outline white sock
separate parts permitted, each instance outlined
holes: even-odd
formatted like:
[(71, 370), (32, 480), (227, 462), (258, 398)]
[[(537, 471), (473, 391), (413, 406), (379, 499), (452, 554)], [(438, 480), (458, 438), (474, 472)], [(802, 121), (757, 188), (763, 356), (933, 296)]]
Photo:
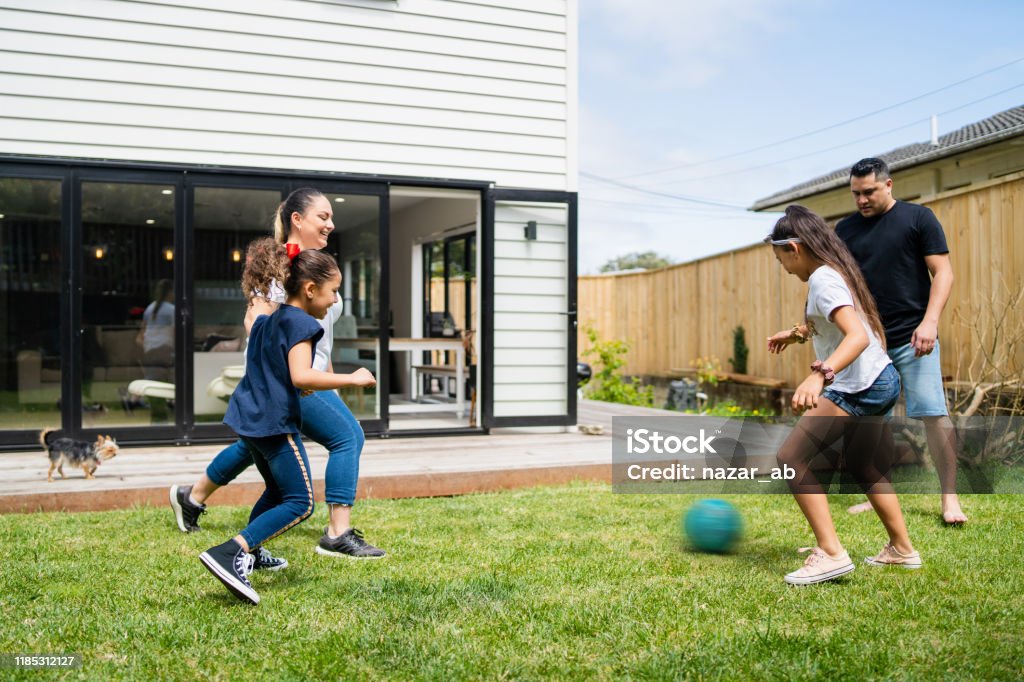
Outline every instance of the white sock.
[(195, 499), (190, 493), (188, 499), (192, 505), (193, 505), (201, 507), (204, 506), (203, 504), (195, 500)]

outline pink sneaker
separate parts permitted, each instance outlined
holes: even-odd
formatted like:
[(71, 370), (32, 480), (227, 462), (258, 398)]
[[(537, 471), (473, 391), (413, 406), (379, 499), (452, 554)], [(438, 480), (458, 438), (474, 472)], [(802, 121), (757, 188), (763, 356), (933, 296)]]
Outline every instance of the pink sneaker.
[(868, 557), (864, 560), (868, 565), (875, 566), (899, 566), (908, 569), (917, 569), (922, 567), (922, 561), (919, 552), (915, 551), (910, 554), (903, 554), (896, 550), (892, 545), (887, 543), (879, 553), (873, 557)]
[(798, 585), (807, 585), (827, 581), (844, 575), (854, 570), (855, 566), (845, 551), (837, 557), (832, 557), (819, 548), (800, 548), (800, 553), (811, 552), (800, 569), (785, 575), (784, 580), (787, 584)]

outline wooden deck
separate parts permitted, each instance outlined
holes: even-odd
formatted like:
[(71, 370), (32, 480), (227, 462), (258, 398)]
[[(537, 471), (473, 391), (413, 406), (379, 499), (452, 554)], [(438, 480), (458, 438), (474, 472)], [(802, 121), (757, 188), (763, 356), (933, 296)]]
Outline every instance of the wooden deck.
[[(568, 482), (576, 479), (611, 481), (611, 417), (618, 415), (650, 415), (675, 413), (581, 400), (578, 423), (603, 426), (604, 435), (594, 436), (577, 433), (535, 433), (500, 431), (487, 435), (377, 439), (368, 439), (361, 459), (358, 498), (392, 498), (449, 495)], [(117, 457), (101, 465), (94, 480), (86, 480), (81, 470), (65, 468), (67, 479), (47, 483), (48, 458), (42, 450), (0, 455), (0, 513), (46, 511), (89, 511), (166, 504), (169, 485), (193, 483), (221, 447), (207, 445), (182, 447), (123, 448)], [(211, 499), (216, 504), (252, 504), (263, 490), (263, 481), (253, 466)], [(328, 453), (319, 444), (306, 442), (318, 501), (323, 499), (323, 475)]]

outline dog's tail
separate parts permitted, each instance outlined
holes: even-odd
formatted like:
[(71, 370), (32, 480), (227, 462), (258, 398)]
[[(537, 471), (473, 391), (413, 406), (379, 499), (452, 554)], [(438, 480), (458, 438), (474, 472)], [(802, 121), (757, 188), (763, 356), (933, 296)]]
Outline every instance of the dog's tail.
[(40, 442), (44, 448), (49, 448), (51, 437), (52, 435), (57, 433), (59, 429), (43, 429), (40, 433), (39, 438)]

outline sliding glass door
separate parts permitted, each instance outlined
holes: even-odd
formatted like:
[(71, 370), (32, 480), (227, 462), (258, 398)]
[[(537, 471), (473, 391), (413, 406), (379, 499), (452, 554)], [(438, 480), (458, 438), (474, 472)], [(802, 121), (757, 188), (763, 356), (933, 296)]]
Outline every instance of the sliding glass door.
[(176, 237), (177, 214), (174, 197), (178, 189), (172, 177), (165, 183), (96, 178), (81, 181), (80, 244), (75, 257), (79, 285), (77, 300), (80, 353), (76, 363), (80, 368), (77, 406), (82, 428), (102, 430), (117, 426), (161, 425), (174, 427), (175, 421), (175, 362), (179, 354), (175, 333), (178, 316), (175, 260), (181, 256)]
[(335, 257), (342, 272), (341, 299), (345, 307), (333, 327), (334, 338), (332, 356), (333, 370), (337, 373), (350, 373), (362, 367), (372, 372), (378, 380), (377, 387), (367, 389), (354, 387), (341, 390), (340, 395), (367, 432), (380, 432), (384, 430), (386, 392), (383, 388), (390, 379), (389, 364), (380, 360), (387, 357), (385, 349), (388, 343), (387, 291), (382, 276), (382, 266), (387, 247), (387, 192), (383, 185), (309, 183), (325, 193), (332, 206), (334, 227), (325, 250)]

